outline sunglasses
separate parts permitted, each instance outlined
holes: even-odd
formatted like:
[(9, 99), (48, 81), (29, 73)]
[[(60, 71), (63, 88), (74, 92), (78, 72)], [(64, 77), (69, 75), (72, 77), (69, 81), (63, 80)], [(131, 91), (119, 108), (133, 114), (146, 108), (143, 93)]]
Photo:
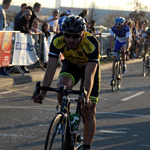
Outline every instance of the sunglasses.
[(25, 13), (26, 16), (31, 16), (31, 14)]
[(116, 27), (117, 26), (123, 25), (120, 23), (116, 23)]
[(81, 37), (81, 34), (72, 34), (64, 33), (64, 36), (68, 38), (72, 37), (73, 39), (77, 39)]

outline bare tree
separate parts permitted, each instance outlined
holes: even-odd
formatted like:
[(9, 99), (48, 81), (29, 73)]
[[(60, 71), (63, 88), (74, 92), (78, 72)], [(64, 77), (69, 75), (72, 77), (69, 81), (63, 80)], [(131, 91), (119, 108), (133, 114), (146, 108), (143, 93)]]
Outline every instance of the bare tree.
[(129, 4), (133, 4), (134, 6), (134, 11), (129, 14), (129, 18), (130, 18), (135, 21), (138, 22), (144, 19), (142, 18), (145, 18), (146, 14), (147, 6), (141, 5), (143, 4), (138, 1), (140, 0), (134, 0), (134, 2), (133, 3), (129, 3)]
[(91, 20), (95, 20), (95, 22), (98, 18), (96, 14), (96, 7), (95, 2), (92, 2), (91, 7), (92, 5), (90, 12), (88, 16), (88, 22), (91, 22)]

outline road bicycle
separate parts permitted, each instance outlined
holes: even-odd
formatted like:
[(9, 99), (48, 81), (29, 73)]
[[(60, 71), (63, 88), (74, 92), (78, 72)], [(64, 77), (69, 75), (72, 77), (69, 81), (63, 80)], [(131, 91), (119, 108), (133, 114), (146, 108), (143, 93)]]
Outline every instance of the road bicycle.
[[(79, 128), (81, 125), (81, 120), (82, 120), (84, 124), (84, 120), (81, 109), (81, 105), (84, 105), (86, 97), (86, 92), (82, 85), (80, 86), (80, 90), (74, 90), (66, 89), (66, 87), (65, 86), (61, 86), (57, 88), (47, 87), (40, 86), (40, 82), (37, 82), (35, 91), (32, 98), (40, 92), (40, 90), (51, 91), (57, 92), (63, 94), (62, 103), (59, 109), (59, 104), (57, 104), (56, 110), (58, 111), (57, 112), (55, 116), (51, 122), (47, 135), (46, 139), (45, 146), (44, 150), (79, 150), (82, 148), (83, 144), (83, 129), (81, 130), (79, 131)], [(76, 107), (76, 111), (75, 114), (78, 114), (79, 120), (77, 124), (76, 125), (76, 131), (78, 130), (79, 132), (75, 132), (73, 131), (72, 130), (70, 117), (71, 115), (70, 107), (72, 102), (76, 102), (77, 103)], [(80, 96), (77, 98), (71, 98), (69, 94), (77, 94)], [(42, 102), (41, 100), (40, 105)]]
[(118, 53), (117, 56), (116, 61), (114, 66), (114, 70), (112, 71), (114, 71), (114, 75), (111, 87), (112, 93), (113, 91), (114, 93), (115, 89), (120, 89), (121, 87), (121, 85), (122, 75), (123, 77), (122, 72), (123, 66), (121, 54), (120, 52), (116, 52)]
[(148, 74), (149, 76), (150, 70), (150, 49), (149, 47), (146, 53), (144, 53), (143, 60), (143, 75), (145, 78)]
[[(121, 53), (117, 51), (114, 52), (116, 53), (117, 53), (116, 61), (114, 67), (114, 71), (113, 69), (114, 74), (113, 79), (111, 83), (111, 90), (113, 93), (116, 89), (120, 89), (121, 87), (121, 82), (123, 75), (122, 73), (123, 65), (121, 54)], [(115, 51), (111, 51), (111, 49), (107, 49), (107, 52), (109, 56), (111, 52), (112, 53)]]

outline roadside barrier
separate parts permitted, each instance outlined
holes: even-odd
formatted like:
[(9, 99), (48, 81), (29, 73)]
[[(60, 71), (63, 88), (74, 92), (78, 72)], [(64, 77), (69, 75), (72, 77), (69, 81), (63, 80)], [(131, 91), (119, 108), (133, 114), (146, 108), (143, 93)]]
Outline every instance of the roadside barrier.
[[(49, 48), (51, 41), (55, 34), (53, 33), (52, 32), (47, 41), (46, 38), (44, 35), (45, 34), (30, 34), (32, 35), (21, 33), (18, 31), (0, 31), (0, 67), (12, 66), (13, 68), (10, 69), (11, 72), (15, 67), (21, 74), (21, 75), (25, 75), (24, 74), (20, 66), (29, 66), (36, 63), (37, 61), (41, 63), (40, 64), (43, 64), (47, 62), (48, 60), (48, 56)], [(102, 57), (100, 58), (104, 59), (106, 57), (107, 57), (104, 50), (107, 48), (108, 42), (108, 35), (104, 35), (100, 36), (96, 36), (101, 45), (101, 49), (100, 52)], [(41, 65), (42, 68), (43, 65)]]

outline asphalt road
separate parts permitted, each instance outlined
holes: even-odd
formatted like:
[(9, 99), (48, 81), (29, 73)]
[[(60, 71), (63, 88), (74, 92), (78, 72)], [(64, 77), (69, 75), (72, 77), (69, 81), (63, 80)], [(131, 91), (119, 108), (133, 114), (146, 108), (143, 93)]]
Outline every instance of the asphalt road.
[[(116, 90), (113, 94), (111, 91), (111, 88), (108, 83), (109, 83), (111, 76), (111, 69), (102, 70), (101, 91), (99, 98), (99, 101), (97, 105), (97, 115), (96, 113), (97, 123), (96, 132), (93, 143), (92, 148), (94, 150), (149, 150), (150, 148), (150, 91), (150, 76), (146, 77), (142, 77), (142, 62), (138, 62), (140, 63), (128, 64), (128, 68), (127, 72), (123, 78), (122, 82), (122, 86), (120, 90)], [(0, 89), (0, 150), (40, 150), (44, 149), (44, 145), (45, 139), (49, 125), (56, 112), (55, 109), (57, 102), (55, 93), (48, 93), (48, 94), (43, 104), (36, 104), (31, 101), (31, 97), (35, 86), (35, 82), (31, 83), (3, 88)], [(56, 86), (56, 80), (54, 80), (52, 86)], [(78, 89), (78, 86), (74, 87)]]

